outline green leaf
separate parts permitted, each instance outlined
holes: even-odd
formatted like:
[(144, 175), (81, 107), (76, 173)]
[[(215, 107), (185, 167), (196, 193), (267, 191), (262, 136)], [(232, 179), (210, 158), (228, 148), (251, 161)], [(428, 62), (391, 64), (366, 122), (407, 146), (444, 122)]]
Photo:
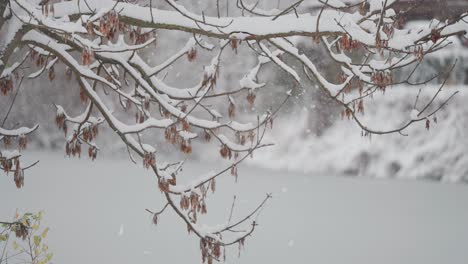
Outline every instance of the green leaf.
[(34, 245), (37, 247), (40, 245), (42, 238), (41, 236), (36, 236), (38, 235), (34, 236)]
[(46, 256), (45, 260), (47, 261), (45, 262), (48, 262), (52, 259), (53, 255), (53, 253), (48, 253)]
[(14, 250), (19, 250), (19, 246), (17, 242), (15, 240), (12, 245)]
[(41, 236), (42, 238), (46, 238), (47, 234), (48, 234), (49, 228), (45, 228), (42, 233)]
[(6, 241), (8, 237), (7, 235), (0, 235), (0, 242)]

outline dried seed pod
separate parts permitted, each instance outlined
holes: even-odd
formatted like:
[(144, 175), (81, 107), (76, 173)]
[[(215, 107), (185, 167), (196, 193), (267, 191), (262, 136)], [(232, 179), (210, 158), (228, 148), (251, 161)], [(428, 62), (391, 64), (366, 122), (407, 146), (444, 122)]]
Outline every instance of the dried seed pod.
[(88, 22), (86, 25), (86, 29), (88, 34), (92, 36), (94, 36), (94, 26), (92, 22)]
[(145, 98), (143, 101), (143, 105), (145, 109), (145, 110), (149, 110), (150, 106), (150, 102), (149, 98)]
[(435, 43), (441, 38), (441, 34), (440, 31), (436, 29), (432, 29), (431, 34), (431, 40), (434, 44)]
[(236, 109), (234, 104), (231, 100), (229, 103), (228, 110), (228, 114), (231, 119), (233, 119), (235, 117), (235, 113)]
[(18, 137), (18, 146), (19, 150), (23, 150), (26, 149), (27, 145), (27, 137), (23, 134)]
[(187, 210), (189, 208), (190, 204), (189, 198), (185, 195), (183, 194), (182, 196), (181, 194), (180, 207), (182, 210)]
[(245, 145), (246, 141), (246, 136), (245, 135), (241, 135), (240, 138), (240, 143), (241, 145)]
[(4, 146), (7, 148), (11, 146), (11, 137), (9, 136), (4, 136), (3, 139)]
[(251, 144), (253, 144), (255, 137), (255, 133), (252, 131), (250, 131), (248, 137), (250, 140)]
[(182, 139), (181, 142), (180, 148), (182, 152), (188, 154), (192, 153), (192, 148), (190, 144), (190, 141), (189, 141)]
[(96, 124), (92, 126), (91, 129), (92, 134), (95, 139), (96, 137), (99, 133), (99, 128), (97, 124)]
[(13, 79), (10, 77), (12, 76), (8, 76), (1, 80), (0, 81), (0, 93), (5, 96), (9, 94), (12, 90), (13, 92)]
[(153, 215), (152, 222), (154, 225), (157, 225), (158, 221), (158, 215), (156, 213)]
[(50, 81), (53, 81), (55, 78), (55, 71), (53, 66), (49, 69), (48, 73), (48, 77)]
[(231, 39), (230, 41), (230, 45), (232, 49), (233, 50), (234, 50), (237, 55), (237, 50), (239, 42), (237, 39)]
[(197, 55), (197, 50), (194, 48), (190, 49), (187, 53), (187, 57), (189, 62), (192, 62), (196, 59)]
[(358, 105), (357, 112), (360, 113), (364, 114), (364, 106), (362, 98), (360, 101), (359, 99)]
[(180, 110), (185, 113), (186, 113), (188, 105), (187, 107), (187, 104), (183, 104), (180, 106)]
[(181, 121), (182, 125), (182, 129), (185, 131), (189, 131), (190, 127), (190, 126), (189, 122), (185, 119)]
[(149, 168), (156, 165), (155, 153), (153, 152), (146, 152), (144, 155), (143, 160), (143, 164), (144, 168), (148, 169)]
[(83, 103), (83, 104), (87, 103), (88, 99), (88, 97), (86, 91), (83, 87), (80, 86), (80, 90), (79, 94), (81, 103)]
[(173, 177), (170, 179), (168, 179), (168, 183), (173, 186), (175, 186), (177, 183), (176, 175), (174, 174), (170, 175)]
[(90, 65), (94, 59), (94, 52), (89, 48), (84, 48), (82, 52), (82, 61), (83, 65)]
[(256, 96), (252, 90), (249, 90), (248, 94), (246, 98), (251, 107), (253, 106), (255, 102)]
[(213, 194), (216, 190), (216, 182), (215, 178), (212, 178), (210, 182), (210, 187)]
[(207, 212), (206, 202), (203, 201), (201, 204), (201, 214), (206, 214)]
[(211, 135), (209, 131), (205, 130), (204, 133), (204, 138), (206, 142), (210, 142), (211, 140)]
[(14, 180), (15, 184), (18, 189), (24, 186), (24, 172), (21, 168), (19, 159), (16, 159), (15, 161), (15, 165)]
[(171, 140), (171, 136), (172, 134), (169, 128), (166, 128), (165, 131), (165, 137), (166, 141), (170, 142)]
[(230, 171), (232, 176), (234, 176), (237, 180), (238, 175), (237, 171), (237, 167), (236, 166), (232, 166)]
[(212, 251), (213, 256), (217, 258), (218, 259), (220, 258), (221, 254), (221, 248), (220, 243), (214, 243)]
[(88, 154), (92, 161), (94, 161), (96, 159), (97, 155), (97, 148), (93, 146), (90, 146), (88, 149)]
[(193, 211), (196, 210), (199, 204), (199, 195), (197, 193), (193, 192), (192, 192), (190, 196), (190, 200), (191, 208)]
[(160, 190), (160, 191), (165, 193), (169, 191), (169, 183), (163, 179), (158, 182), (158, 186)]
[(221, 157), (227, 159), (229, 155), (229, 148), (225, 145), (223, 145), (220, 150), (220, 153)]

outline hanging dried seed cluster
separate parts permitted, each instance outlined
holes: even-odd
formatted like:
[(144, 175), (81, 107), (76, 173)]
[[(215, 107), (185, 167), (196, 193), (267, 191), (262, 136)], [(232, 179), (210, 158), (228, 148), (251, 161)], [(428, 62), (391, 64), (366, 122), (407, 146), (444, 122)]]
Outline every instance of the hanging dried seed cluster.
[(16, 158), (15, 161), (15, 162), (14, 181), (16, 186), (18, 189), (24, 186), (24, 172), (20, 165), (20, 162), (18, 158)]
[(226, 146), (228, 145), (223, 144), (223, 145), (220, 150), (220, 154), (222, 158), (227, 159), (231, 159), (232, 157), (232, 152), (230, 148), (228, 147)]
[(70, 157), (71, 155), (74, 157), (76, 156), (81, 157), (81, 143), (77, 140), (77, 136), (75, 135), (72, 140), (68, 141), (67, 142), (65, 148), (66, 155)]
[(341, 113), (341, 118), (342, 120), (346, 117), (348, 120), (351, 119), (352, 115), (352, 111), (348, 108), (344, 109)]
[(143, 161), (143, 167), (147, 169), (156, 165), (156, 161), (155, 154), (154, 152), (147, 152), (144, 154)]
[(8, 174), (11, 170), (12, 172), (13, 162), (11, 159), (6, 159), (2, 158), (4, 159), (0, 159), (0, 164), (2, 167), (2, 169)]
[(356, 41), (347, 35), (343, 35), (341, 39), (340, 45), (342, 50), (349, 51), (351, 51), (357, 49), (361, 46), (359, 41)]
[(426, 119), (425, 126), (426, 130), (429, 130), (430, 128), (430, 120), (428, 119)]
[(12, 79), (11, 75), (0, 80), (0, 93), (4, 96), (8, 95), (9, 93), (13, 91), (13, 87), (14, 87), (13, 83), (13, 79)]
[(235, 177), (236, 179), (237, 182), (238, 174), (237, 166), (232, 166), (230, 171), (231, 175)]
[[(33, 61), (37, 67), (43, 67), (45, 64), (47, 60), (47, 56), (44, 55), (39, 53), (39, 52), (34, 49), (31, 49), (30, 56), (31, 61)], [(53, 57), (52, 59), (54, 59)]]
[(88, 153), (89, 159), (90, 157), (93, 162), (97, 157), (97, 154), (98, 150), (95, 146), (90, 146), (88, 149)]
[(431, 40), (434, 44), (435, 43), (441, 38), (441, 34), (440, 30), (434, 29), (432, 29), (431, 34)]
[(10, 136), (4, 136), (3, 139), (4, 146), (7, 148), (11, 146), (11, 140), (12, 140)]
[(392, 71), (374, 71), (371, 77), (371, 81), (380, 89), (383, 91), (385, 91), (386, 87), (392, 85), (393, 83), (393, 75)]
[(207, 191), (204, 185), (202, 185), (199, 188), (201, 195), (196, 191), (191, 191), (190, 194), (186, 193), (181, 194), (180, 198), (180, 202), (179, 204), (182, 211), (188, 211), (188, 216), (192, 223), (197, 223), (197, 214), (202, 214), (202, 215), (207, 213), (207, 208), (205, 200)]
[(249, 103), (252, 108), (254, 104), (256, 99), (256, 96), (252, 89), (251, 88), (248, 92), (248, 94), (246, 98), (248, 103)]
[(197, 50), (195, 48), (191, 48), (187, 53), (187, 58), (189, 62), (193, 62), (196, 59), (197, 55)]
[(213, 238), (209, 237), (205, 237), (200, 239), (200, 247), (202, 258), (202, 263), (212, 264), (214, 259), (215, 260), (219, 260), (221, 256), (221, 244)]
[(23, 150), (25, 150), (27, 146), (27, 141), (28, 143), (27, 137), (23, 134), (19, 136), (18, 137), (18, 147), (20, 151)]
[(86, 47), (88, 48), (83, 49), (81, 57), (83, 65), (89, 65), (93, 62), (95, 57), (94, 56), (94, 52), (90, 49), (92, 48)]
[(359, 101), (357, 107), (357, 112), (363, 114), (364, 114), (364, 104), (362, 99), (360, 100)]
[(246, 141), (246, 136), (243, 134), (239, 132), (236, 132), (236, 143), (241, 145), (245, 145)]
[(154, 225), (157, 225), (158, 221), (158, 214), (154, 213), (156, 214), (153, 214), (153, 216), (152, 221)]
[(86, 126), (82, 129), (82, 133), (83, 139), (84, 140), (88, 142), (93, 141), (97, 136), (99, 131), (98, 126), (97, 124), (93, 124), (95, 125), (90, 125)]
[(144, 112), (140, 110), (137, 110), (135, 114), (135, 119), (136, 123), (142, 123), (146, 120), (146, 116)]
[(88, 96), (84, 87), (80, 85), (80, 92), (79, 90), (80, 101), (81, 103), (86, 104), (88, 101)]
[(236, 108), (234, 103), (232, 99), (230, 98), (229, 97), (228, 113), (229, 118), (233, 119), (235, 116)]
[(49, 68), (48, 73), (48, 78), (51, 82), (52, 81), (54, 80), (56, 75), (55, 74), (54, 66), (53, 66)]
[(202, 83), (202, 86), (211, 85), (209, 86), (213, 88), (216, 86), (218, 75), (218, 68), (217, 65), (213, 73), (206, 73), (205, 71)]
[(230, 45), (232, 49), (233, 50), (234, 50), (237, 55), (238, 44), (241, 42), (239, 40), (235, 39), (231, 39), (230, 41)]
[(65, 135), (67, 134), (67, 130), (66, 117), (64, 112), (60, 110), (57, 111), (57, 112), (55, 121), (57, 126), (60, 130), (63, 130)]
[(99, 23), (99, 31), (105, 36), (109, 39), (113, 39), (116, 34), (115, 34), (119, 29), (119, 18), (118, 14), (115, 10), (111, 10), (107, 15), (100, 18)]
[(389, 38), (393, 36), (394, 32), (394, 27), (393, 23), (385, 23), (382, 28), (382, 30)]
[(186, 154), (191, 154), (192, 152), (192, 148), (190, 140), (181, 139), (180, 148), (181, 151)]
[(28, 236), (29, 232), (29, 220), (26, 220), (26, 224), (28, 225), (25, 225), (22, 223), (21, 222), (16, 224), (12, 226), (12, 230), (17, 238), (20, 238), (25, 241)]
[(381, 51), (382, 53), (383, 49), (388, 47), (388, 40), (384, 39), (377, 38), (376, 41), (376, 45), (377, 49)]
[(151, 31), (144, 33), (143, 33), (141, 28), (137, 28), (135, 29), (130, 31), (129, 35), (130, 41), (134, 43), (135, 45), (142, 44), (146, 42), (151, 38), (156, 38), (156, 34), (155, 31)]
[[(192, 152), (191, 140), (190, 139), (186, 139), (180, 136), (175, 125), (173, 125), (165, 129), (165, 137), (166, 141), (171, 143), (172, 144), (180, 144), (180, 151), (186, 154), (191, 154)], [(182, 130), (183, 130), (188, 132), (190, 128), (190, 124), (185, 120), (184, 120), (182, 121), (181, 122), (182, 126)]]
[(418, 58), (419, 61), (422, 61), (424, 57), (425, 53), (424, 48), (423, 49), (422, 45), (419, 45), (412, 47), (411, 52), (414, 56)]
[(177, 132), (177, 128), (174, 125), (167, 128), (166, 127), (165, 133), (165, 137), (166, 141), (170, 142), (170, 143), (174, 144), (176, 143), (179, 136)]
[(205, 130), (204, 131), (204, 138), (206, 142), (210, 142), (212, 137), (209, 131)]
[(0, 158), (0, 164), (2, 168), (7, 174), (12, 171), (13, 171), (14, 181), (17, 188), (20, 188), (24, 186), (24, 171), (21, 166), (19, 157), (15, 157), (8, 159), (4, 158)]
[[(345, 73), (341, 72), (338, 77), (338, 82), (341, 83), (345, 83), (343, 82), (347, 81), (348, 76)], [(350, 93), (352, 89), (352, 81), (349, 81), (343, 89), (343, 93)]]

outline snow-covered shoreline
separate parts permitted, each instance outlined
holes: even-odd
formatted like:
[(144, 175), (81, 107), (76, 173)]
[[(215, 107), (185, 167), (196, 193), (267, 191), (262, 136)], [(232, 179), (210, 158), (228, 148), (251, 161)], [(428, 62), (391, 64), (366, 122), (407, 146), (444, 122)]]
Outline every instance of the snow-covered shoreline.
[[(320, 136), (309, 134), (304, 136), (302, 132), (307, 130), (308, 111), (304, 109), (294, 120), (290, 117), (286, 120), (277, 120), (273, 132), (267, 140), (274, 140), (277, 145), (267, 150), (257, 153), (251, 163), (263, 167), (275, 169), (285, 169), (303, 172), (322, 172), (342, 174), (353, 176), (427, 179), (448, 182), (463, 182), (468, 180), (468, 90), (466, 86), (450, 87), (446, 86), (436, 100), (434, 106), (436, 107), (455, 91), (460, 91), (437, 115), (437, 124), (431, 119), (429, 132), (425, 127), (425, 122), (416, 123), (404, 131), (408, 136), (396, 134), (382, 136), (362, 137), (361, 131), (353, 121), (343, 120), (338, 120)], [(410, 115), (418, 92), (417, 88), (404, 87), (397, 89), (388, 89), (385, 95), (376, 95), (373, 101), (366, 105), (365, 114), (362, 118), (370, 127), (383, 130), (397, 127), (411, 119)], [(418, 102), (420, 109), (436, 92), (438, 87), (428, 87), (423, 89)]]

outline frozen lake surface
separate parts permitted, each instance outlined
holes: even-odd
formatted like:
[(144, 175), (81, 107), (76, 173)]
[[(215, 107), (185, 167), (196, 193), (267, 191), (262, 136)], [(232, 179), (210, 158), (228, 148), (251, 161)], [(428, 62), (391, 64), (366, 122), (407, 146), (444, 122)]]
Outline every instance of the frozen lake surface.
[[(240, 217), (250, 208), (254, 208), (270, 191), (274, 196), (259, 218), (259, 226), (253, 237), (247, 239), (245, 249), (238, 259), (236, 247), (228, 253), (227, 263), (256, 264), (262, 263), (387, 264), (418, 264), (465, 263), (468, 258), (468, 186), (443, 184), (428, 182), (362, 179), (328, 176), (306, 175), (284, 171), (271, 171), (241, 166), (238, 184), (228, 174), (218, 181), (217, 191), (208, 202), (209, 219), (201, 219), (209, 224), (220, 223), (227, 217), (233, 196), (237, 194), (236, 216)], [(41, 209), (45, 211), (45, 226), (51, 226), (48, 239), (55, 263), (79, 264), (84, 263), (111, 263), (115, 264), (132, 263), (201, 263), (198, 242), (193, 235), (187, 235), (186, 226), (170, 211), (161, 216), (158, 226), (151, 225), (151, 216), (143, 209), (159, 210), (164, 204), (154, 178), (150, 173), (126, 160), (99, 159), (94, 163), (85, 158), (78, 160), (65, 158), (60, 154), (50, 153), (41, 157), (39, 165), (26, 173), (25, 187), (19, 191), (15, 187), (11, 176), (0, 176), (0, 217), (4, 220), (11, 218), (17, 208), (32, 210)], [(201, 163), (187, 168), (184, 173), (203, 173), (211, 170), (209, 164)], [(37, 152), (33, 156), (40, 158)]]

